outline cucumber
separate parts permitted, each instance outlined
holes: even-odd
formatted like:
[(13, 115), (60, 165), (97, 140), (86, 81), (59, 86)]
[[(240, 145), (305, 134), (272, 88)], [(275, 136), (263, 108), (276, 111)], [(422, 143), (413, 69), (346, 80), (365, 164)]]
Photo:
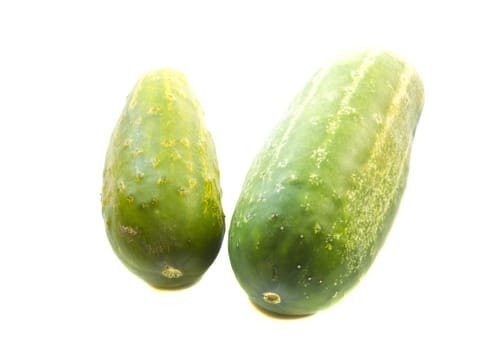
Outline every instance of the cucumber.
[(236, 278), (251, 300), (260, 307), (277, 314), (294, 315), (312, 314), (334, 304), (356, 285), (369, 268), (383, 244), (393, 222), (406, 185), (412, 141), (423, 106), (424, 94), (423, 83), (413, 67), (388, 51), (363, 50), (345, 54), (331, 65), (318, 70), (291, 104), (284, 117), (273, 130), (267, 141), (256, 157), (247, 175), (231, 221), (228, 240), (229, 259)]
[(156, 288), (177, 288), (192, 284), (198, 280), (214, 261), (221, 247), (225, 228), (224, 214), (221, 203), (221, 189), (217, 157), (212, 137), (206, 127), (202, 110), (184, 75), (172, 69), (161, 69), (148, 72), (141, 77), (128, 97), (122, 113), (112, 134), (107, 151), (103, 173), (102, 212), (109, 241), (115, 253), (128, 269)]

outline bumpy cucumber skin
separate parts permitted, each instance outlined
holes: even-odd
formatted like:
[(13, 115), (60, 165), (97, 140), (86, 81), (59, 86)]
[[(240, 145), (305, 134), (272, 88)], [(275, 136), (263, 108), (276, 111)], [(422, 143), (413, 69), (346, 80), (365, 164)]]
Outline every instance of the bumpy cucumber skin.
[(221, 191), (218, 164), (213, 140), (205, 125), (202, 110), (184, 75), (172, 69), (162, 69), (148, 72), (141, 77), (128, 97), (125, 106), (111, 137), (107, 152), (103, 174), (102, 211), (109, 241), (114, 251), (127, 268), (156, 288), (177, 288), (192, 284), (198, 280), (214, 261), (221, 247), (225, 229), (224, 215), (221, 203)]
[(395, 217), (406, 185), (412, 141), (424, 102), (424, 91), (421, 79), (412, 67), (391, 53), (384, 51), (365, 50), (345, 55), (332, 65), (319, 70), (292, 102), (285, 116), (274, 129), (268, 140), (254, 161), (247, 175), (230, 224), (228, 248), (231, 265), (238, 281), (255, 304), (274, 313), (292, 315), (312, 314), (335, 303), (356, 285), (369, 268), (383, 244)]

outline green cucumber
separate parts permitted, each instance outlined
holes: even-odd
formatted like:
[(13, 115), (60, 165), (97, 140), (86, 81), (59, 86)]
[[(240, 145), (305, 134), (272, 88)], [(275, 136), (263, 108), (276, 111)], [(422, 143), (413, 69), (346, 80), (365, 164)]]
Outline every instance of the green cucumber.
[(220, 249), (224, 235), (225, 223), (221, 200), (221, 191), (217, 156), (212, 138), (206, 127), (202, 110), (184, 75), (172, 69), (162, 69), (148, 72), (141, 77), (128, 97), (122, 113), (112, 134), (107, 152), (103, 174), (102, 211), (109, 241), (114, 251), (127, 268), (156, 288), (178, 288), (196, 282), (214, 261)]
[(406, 185), (412, 141), (423, 106), (424, 94), (423, 83), (413, 67), (391, 53), (385, 51), (364, 50), (347, 54), (331, 65), (320, 69), (292, 102), (285, 116), (274, 129), (263, 147), (256, 157), (247, 175), (230, 224), (228, 247), (231, 266), (239, 283), (255, 304), (274, 313), (290, 315), (312, 314), (334, 304), (356, 285), (369, 268), (383, 244), (393, 222)]

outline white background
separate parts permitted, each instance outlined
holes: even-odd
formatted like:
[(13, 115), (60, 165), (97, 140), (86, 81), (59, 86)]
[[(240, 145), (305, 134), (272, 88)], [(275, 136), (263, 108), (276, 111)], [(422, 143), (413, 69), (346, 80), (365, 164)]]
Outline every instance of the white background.
[[(389, 349), (438, 349), (448, 347), (463, 349), (489, 349), (490, 307), (489, 270), (490, 266), (489, 191), (490, 63), (488, 6), (475, 1), (276, 1), (210, 1), (58, 2), (48, 1), (4, 1), (0, 3), (0, 342), (1, 349), (138, 349), (213, 348), (264, 349), (268, 348)], [(382, 252), (362, 282), (337, 305), (310, 317), (295, 319), (273, 319), (254, 308), (234, 279), (227, 257), (226, 238), (218, 258), (199, 283), (183, 291), (158, 292), (127, 271), (114, 255), (105, 234), (100, 205), (103, 161), (110, 135), (127, 97), (139, 75), (152, 68), (171, 67), (184, 71), (205, 111), (207, 124), (215, 140), (222, 175), (223, 203), (229, 223), (246, 171), (267, 134), (287, 108), (288, 103), (317, 68), (346, 49), (368, 46), (387, 48), (404, 57), (418, 68), (426, 86), (426, 103), (414, 143), (409, 182), (397, 219)]]

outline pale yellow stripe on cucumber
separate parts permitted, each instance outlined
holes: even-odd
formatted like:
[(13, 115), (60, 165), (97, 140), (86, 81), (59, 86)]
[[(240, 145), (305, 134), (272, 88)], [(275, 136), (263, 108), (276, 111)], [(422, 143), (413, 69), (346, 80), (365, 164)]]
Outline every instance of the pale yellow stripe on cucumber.
[(338, 115), (342, 115), (344, 111), (350, 111), (351, 107), (351, 100), (354, 94), (357, 90), (361, 82), (370, 68), (375, 62), (378, 57), (383, 51), (371, 50), (364, 58), (358, 70), (354, 71), (351, 75), (353, 79), (351, 84), (345, 89), (345, 94), (340, 103)]
[[(370, 158), (365, 167), (354, 173), (352, 177), (353, 185), (352, 189), (346, 193), (348, 206), (353, 206), (358, 208), (346, 208), (347, 212), (357, 212), (356, 216), (352, 217), (352, 221), (346, 229), (346, 248), (362, 253), (357, 256), (375, 256), (374, 245), (378, 232), (382, 228), (375, 224), (384, 222), (380, 217), (386, 215), (405, 169), (406, 163), (410, 153), (410, 140), (412, 133), (408, 128), (410, 123), (405, 116), (400, 116), (400, 107), (408, 96), (408, 86), (413, 80), (416, 74), (412, 68), (406, 66), (400, 77), (400, 83), (392, 98), (383, 129), (377, 137), (373, 145)], [(346, 254), (347, 265), (352, 273), (361, 262), (347, 259), (350, 254)], [(391, 151), (386, 147), (390, 134), (395, 129), (397, 141), (393, 138)], [(371, 186), (379, 181), (389, 181), (383, 186)], [(376, 191), (377, 188), (389, 188), (388, 192)], [(361, 240), (355, 238), (360, 236), (364, 237)], [(379, 164), (379, 159), (382, 159), (383, 164)], [(362, 193), (366, 191), (370, 193)]]
[[(400, 77), (400, 83), (397, 91), (393, 97), (387, 114), (386, 125), (382, 133), (376, 139), (374, 146), (374, 152), (385, 153), (382, 146), (387, 135), (390, 130), (395, 130), (395, 142), (399, 148), (401, 155), (400, 161), (394, 162), (398, 167), (396, 178), (394, 182), (395, 184), (399, 184), (400, 179), (403, 174), (404, 167), (411, 150), (411, 139), (413, 135), (412, 124), (410, 119), (408, 118), (412, 116), (403, 115), (401, 120), (396, 120), (400, 118), (400, 108), (405, 103), (409, 103), (408, 86), (417, 78), (417, 74), (413, 68), (413, 67), (406, 65), (404, 70)], [(393, 198), (393, 193), (397, 190), (395, 185), (388, 194), (388, 198)], [(389, 205), (389, 201), (385, 201), (387, 207)], [(398, 127), (393, 125), (398, 124)]]
[[(335, 135), (341, 123), (342, 119), (351, 114), (356, 113), (356, 110), (351, 105), (351, 101), (354, 94), (357, 90), (361, 82), (365, 77), (370, 68), (373, 66), (376, 60), (382, 52), (375, 50), (371, 50), (363, 59), (358, 69), (351, 73), (352, 81), (350, 85), (344, 90), (344, 95), (339, 105), (339, 108), (336, 114), (328, 116), (323, 116), (325, 119), (325, 132), (329, 135)], [(316, 168), (319, 168), (323, 162), (328, 161), (328, 151), (332, 142), (332, 137), (326, 137), (326, 141), (322, 144), (312, 150), (309, 156), (314, 162)]]
[(306, 107), (311, 101), (315, 96), (321, 83), (330, 70), (330, 67), (326, 66), (319, 70), (313, 78), (312, 84), (306, 96), (300, 105), (294, 107), (293, 115), (292, 119), (288, 124), (287, 128), (277, 144), (276, 148), (269, 162), (269, 166), (267, 170), (266, 169), (266, 174), (270, 174), (271, 167), (274, 165), (279, 158), (281, 151), (287, 142), (291, 133), (296, 127)]

